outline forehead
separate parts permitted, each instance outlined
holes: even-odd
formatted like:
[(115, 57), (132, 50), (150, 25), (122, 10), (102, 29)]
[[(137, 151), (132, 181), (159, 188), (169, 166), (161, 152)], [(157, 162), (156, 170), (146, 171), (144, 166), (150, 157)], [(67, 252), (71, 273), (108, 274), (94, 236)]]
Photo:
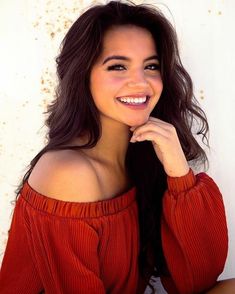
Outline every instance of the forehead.
[(152, 53), (156, 52), (156, 45), (153, 37), (150, 31), (144, 28), (133, 25), (123, 25), (119, 26), (114, 26), (105, 32), (103, 40), (103, 54), (107, 53), (106, 52), (119, 50), (142, 51), (144, 54), (144, 51), (152, 51)]

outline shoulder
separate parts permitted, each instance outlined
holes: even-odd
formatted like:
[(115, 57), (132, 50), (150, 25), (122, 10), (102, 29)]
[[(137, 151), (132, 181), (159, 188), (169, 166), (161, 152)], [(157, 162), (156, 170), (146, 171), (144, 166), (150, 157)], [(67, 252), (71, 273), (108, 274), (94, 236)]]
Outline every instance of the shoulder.
[(42, 155), (42, 156), (34, 167), (28, 180), (29, 185), (35, 190), (41, 194), (49, 197), (64, 201), (83, 202), (90, 202), (97, 201), (102, 199), (101, 189), (97, 174), (91, 163), (85, 155), (81, 151), (69, 150), (58, 150), (56, 151), (50, 151)]

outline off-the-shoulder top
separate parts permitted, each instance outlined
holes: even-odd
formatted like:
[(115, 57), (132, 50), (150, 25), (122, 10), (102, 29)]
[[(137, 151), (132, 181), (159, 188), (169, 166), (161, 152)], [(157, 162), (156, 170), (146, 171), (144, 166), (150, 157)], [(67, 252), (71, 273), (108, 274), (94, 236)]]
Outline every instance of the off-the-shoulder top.
[[(39, 193), (32, 188), (29, 183), (25, 182), (18, 199), (15, 207), (4, 257), (0, 274), (0, 294), (35, 294), (43, 291), (47, 294), (71, 294), (76, 293), (99, 294), (103, 293), (121, 294), (143, 293), (146, 285), (142, 283), (139, 273), (138, 262), (138, 255), (140, 250), (138, 208), (136, 197), (136, 186), (120, 195), (107, 200), (83, 203), (58, 200)], [(167, 177), (168, 188), (163, 196), (163, 210), (161, 228), (163, 249), (171, 277), (161, 277), (162, 282), (168, 293), (175, 294), (179, 293), (186, 294), (199, 293), (211, 287), (223, 270), (227, 254), (228, 239), (224, 207), (221, 194), (216, 184), (206, 173), (195, 175), (191, 169), (187, 175), (177, 178)]]

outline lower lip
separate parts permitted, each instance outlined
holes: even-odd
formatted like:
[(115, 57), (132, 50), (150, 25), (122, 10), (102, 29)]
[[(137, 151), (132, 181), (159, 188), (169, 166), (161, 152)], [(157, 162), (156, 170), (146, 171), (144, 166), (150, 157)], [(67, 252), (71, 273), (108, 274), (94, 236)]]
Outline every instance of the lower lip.
[(121, 102), (117, 99), (120, 104), (127, 107), (131, 109), (139, 110), (144, 109), (148, 106), (148, 103), (150, 99), (149, 96), (146, 100), (146, 102), (141, 104), (134, 105), (126, 104)]

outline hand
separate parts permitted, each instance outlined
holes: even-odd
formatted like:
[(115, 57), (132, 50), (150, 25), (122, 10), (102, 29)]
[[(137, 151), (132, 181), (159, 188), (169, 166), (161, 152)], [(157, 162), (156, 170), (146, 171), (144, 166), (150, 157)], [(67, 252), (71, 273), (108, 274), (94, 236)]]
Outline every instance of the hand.
[(178, 138), (176, 130), (174, 126), (159, 119), (150, 116), (148, 121), (143, 125), (135, 127), (130, 128), (131, 131), (133, 131), (133, 135), (130, 141), (131, 143), (147, 140), (152, 142), (155, 152), (158, 158), (163, 165), (165, 171), (168, 176), (174, 177), (178, 177), (186, 175), (189, 171), (189, 167), (181, 146), (180, 142)]

